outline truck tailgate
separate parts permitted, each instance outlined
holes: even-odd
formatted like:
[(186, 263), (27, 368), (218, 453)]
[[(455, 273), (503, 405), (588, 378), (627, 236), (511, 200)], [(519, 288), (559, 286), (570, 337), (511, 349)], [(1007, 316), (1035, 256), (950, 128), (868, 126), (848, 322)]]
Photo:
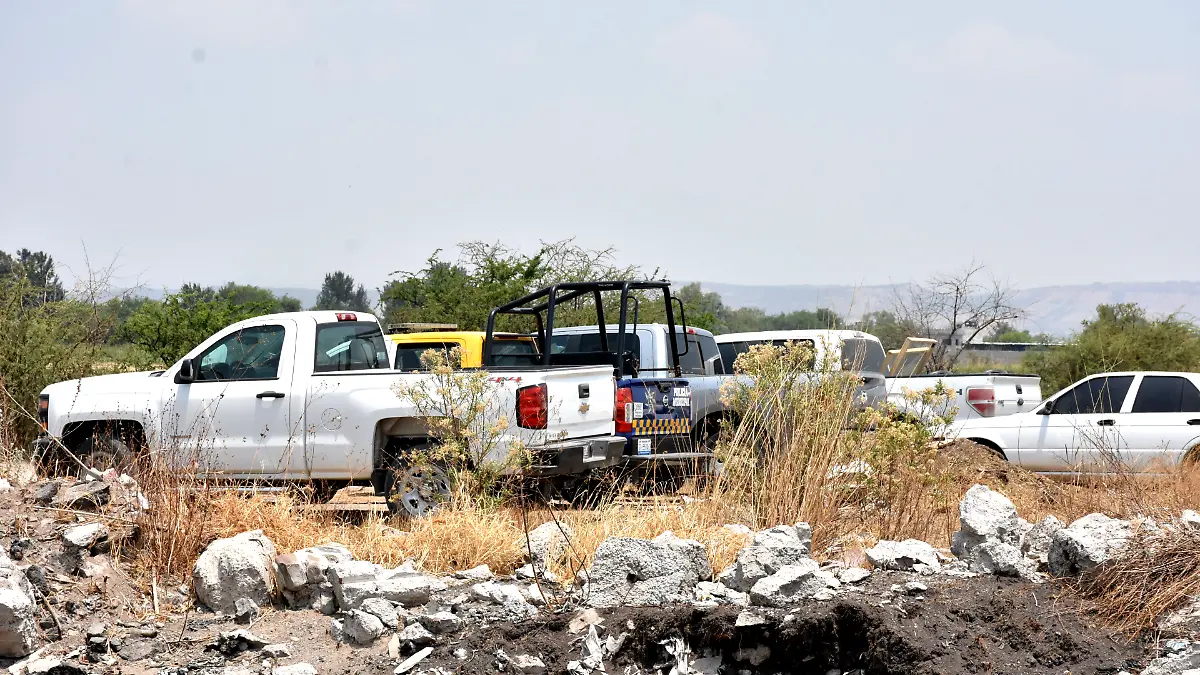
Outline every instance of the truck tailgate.
[(547, 387), (549, 414), (547, 428), (549, 439), (578, 438), (601, 435), (611, 435), (614, 430), (615, 382), (612, 366), (586, 366), (574, 368), (562, 368), (539, 371), (535, 378), (545, 383)]

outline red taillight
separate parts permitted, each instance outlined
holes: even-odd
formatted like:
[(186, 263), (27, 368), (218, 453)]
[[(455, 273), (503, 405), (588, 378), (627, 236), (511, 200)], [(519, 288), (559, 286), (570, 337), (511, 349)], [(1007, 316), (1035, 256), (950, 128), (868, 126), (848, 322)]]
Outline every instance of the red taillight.
[(630, 407), (632, 409), (633, 398), (632, 389), (627, 387), (624, 387), (616, 389), (614, 418), (617, 433), (632, 433), (632, 424)]
[(337, 321), (357, 321), (356, 314), (347, 312), (337, 312), (336, 317)]
[(979, 387), (975, 388), (967, 388), (967, 404), (980, 415), (984, 417), (991, 417), (995, 415), (996, 404), (995, 391), (994, 387)]
[(45, 432), (48, 428), (48, 415), (49, 395), (39, 395), (37, 411), (37, 416), (40, 427)]
[(546, 429), (548, 420), (548, 397), (546, 384), (541, 384), (523, 387), (517, 390), (517, 424), (521, 427), (531, 429)]

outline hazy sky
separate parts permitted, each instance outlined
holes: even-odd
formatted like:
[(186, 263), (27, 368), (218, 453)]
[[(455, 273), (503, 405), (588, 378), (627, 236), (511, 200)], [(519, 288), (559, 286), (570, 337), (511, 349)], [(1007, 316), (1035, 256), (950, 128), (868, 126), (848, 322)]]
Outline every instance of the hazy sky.
[(376, 287), (395, 269), (416, 270), (433, 249), (470, 239), (501, 240), (533, 251), (538, 241), (575, 236), (588, 247), (617, 246), (624, 261), (666, 270), (672, 278), (748, 283), (883, 283), (917, 278), (976, 259), (1023, 286), (1098, 281), (1199, 280), (1200, 4), (1192, 2), (702, 2), (339, 1), (225, 0), (212, 2), (7, 0), (0, 4), (0, 249), (46, 249), (74, 270), (118, 259), (121, 275), (159, 287), (190, 281), (316, 287), (325, 271), (341, 267)]

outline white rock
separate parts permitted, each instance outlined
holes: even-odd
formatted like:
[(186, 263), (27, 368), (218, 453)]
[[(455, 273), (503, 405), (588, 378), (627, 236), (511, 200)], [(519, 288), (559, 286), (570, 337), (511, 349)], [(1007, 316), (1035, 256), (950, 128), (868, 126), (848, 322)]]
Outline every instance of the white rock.
[(890, 541), (886, 540), (878, 542), (876, 546), (865, 552), (867, 559), (876, 567), (882, 569), (906, 571), (913, 571), (916, 565), (923, 565), (932, 572), (940, 571), (941, 567), (936, 550), (929, 544), (919, 540), (909, 539), (901, 542)]
[(539, 658), (529, 655), (521, 654), (513, 657), (510, 662), (511, 666), (519, 673), (523, 675), (545, 675), (547, 669), (543, 661)]
[(816, 593), (827, 590), (831, 587), (831, 580), (836, 584), (836, 579), (830, 573), (822, 571), (818, 563), (810, 559), (798, 564), (785, 566), (775, 573), (755, 583), (750, 592), (750, 599), (753, 604), (762, 606), (783, 607), (801, 600), (812, 598)]
[(738, 616), (735, 621), (735, 627), (743, 627), (767, 624), (769, 621), (766, 617), (751, 610), (743, 610)]
[(1076, 575), (1094, 568), (1125, 547), (1134, 532), (1132, 524), (1126, 521), (1114, 519), (1100, 513), (1093, 513), (1074, 521), (1070, 526), (1054, 533), (1048, 553), (1048, 563), (1051, 574), (1061, 577)]
[(389, 601), (383, 598), (367, 598), (360, 605), (359, 609), (378, 618), (386, 628), (395, 629), (399, 626), (399, 616), (393, 604)]
[(237, 598), (249, 598), (261, 606), (271, 606), (275, 595), (274, 560), (277, 554), (273, 543), (259, 529), (212, 542), (198, 558), (193, 569), (193, 583), (199, 601), (214, 611), (229, 614), (235, 613)]
[[(558, 560), (566, 549), (573, 532), (568, 523), (551, 521), (543, 524), (530, 531), (527, 537), (522, 537), (520, 544), (522, 550), (526, 552), (527, 561), (535, 564), (538, 568), (543, 568)], [(532, 558), (528, 557), (532, 551)]]
[(291, 645), (286, 643), (278, 643), (264, 646), (262, 650), (263, 655), (268, 657), (277, 659), (281, 658), (285, 658), (291, 655)]
[(474, 581), (485, 581), (493, 578), (494, 576), (488, 565), (484, 564), (473, 568), (456, 572), (454, 576), (459, 579)]
[(1192, 529), (1200, 529), (1200, 514), (1193, 510), (1189, 509), (1183, 511), (1179, 520), (1180, 525)]
[(399, 633), (399, 641), (403, 644), (405, 643), (420, 647), (432, 644), (436, 641), (433, 634), (419, 623), (414, 623), (409, 625)]
[(36, 624), (35, 592), (22, 571), (6, 558), (0, 561), (0, 656), (10, 658), (24, 657), (30, 654), (38, 643), (39, 635)]
[(1025, 534), (1021, 542), (1021, 550), (1027, 556), (1046, 563), (1049, 550), (1054, 533), (1064, 528), (1065, 524), (1053, 515), (1048, 515), (1030, 528)]
[(960, 530), (953, 535), (951, 549), (954, 554), (961, 558), (968, 558), (975, 547), (987, 541), (992, 541), (1017, 546), (1021, 537), (1021, 526), (1015, 506), (1007, 497), (981, 484), (976, 484), (967, 491), (960, 503)]
[(838, 579), (844, 584), (854, 584), (864, 580), (871, 576), (871, 571), (860, 567), (852, 567), (840, 570), (838, 573)]
[(739, 551), (735, 563), (718, 575), (717, 580), (732, 589), (743, 592), (748, 592), (756, 582), (775, 573), (784, 566), (799, 564), (808, 559), (808, 549), (798, 545), (784, 546), (777, 540), (771, 546), (759, 544), (748, 546)]
[(447, 590), (447, 584), (436, 577), (424, 575), (414, 576), (394, 576), (380, 580), (376, 585), (378, 592), (382, 597), (406, 607), (412, 607), (426, 604), (430, 600), (432, 593)]
[(969, 568), (973, 571), (1006, 576), (1018, 577), (1028, 581), (1037, 582), (1041, 580), (1036, 571), (1036, 563), (1025, 557), (1017, 547), (1013, 545), (992, 540), (984, 542), (975, 547), (971, 554)]
[(555, 574), (548, 570), (543, 570), (537, 569), (531, 564), (527, 564), (517, 568), (514, 572), (514, 576), (518, 579), (534, 579), (540, 572), (540, 578), (544, 581), (556, 584), (560, 582), (560, 578)]
[(635, 606), (649, 606), (690, 601), (697, 582), (711, 577), (711, 569), (704, 546), (699, 542), (663, 535), (653, 541), (631, 538), (608, 538), (596, 550), (592, 568), (588, 576), (587, 597), (589, 604), (596, 607)]
[(317, 675), (318, 671), (315, 667), (307, 663), (297, 663), (292, 665), (282, 666), (278, 666), (272, 669), (272, 675)]
[(425, 615), (421, 615), (417, 618), (421, 624), (432, 633), (437, 634), (444, 634), (457, 632), (462, 626), (462, 619), (454, 613), (444, 611)]
[(345, 636), (350, 642), (361, 645), (370, 645), (385, 632), (385, 626), (379, 617), (357, 608), (344, 612), (342, 629)]
[(109, 536), (109, 529), (102, 523), (96, 522), (69, 528), (62, 533), (62, 542), (64, 546), (79, 549), (88, 549)]
[(753, 534), (752, 545), (756, 546), (775, 547), (798, 548), (803, 549), (805, 554), (810, 553), (811, 545), (811, 527), (806, 523), (801, 522), (793, 526), (779, 525)]

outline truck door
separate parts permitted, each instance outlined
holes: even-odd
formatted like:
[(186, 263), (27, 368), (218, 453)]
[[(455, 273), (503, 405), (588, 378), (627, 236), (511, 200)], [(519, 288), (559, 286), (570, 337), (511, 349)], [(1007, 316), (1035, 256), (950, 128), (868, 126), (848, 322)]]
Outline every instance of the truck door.
[(281, 474), (289, 465), (288, 452), (302, 452), (302, 435), (292, 429), (291, 400), (296, 344), (296, 323), (291, 320), (272, 319), (231, 329), (193, 357), (195, 380), (190, 383), (178, 383), (167, 390), (168, 400), (163, 403), (163, 435), (177, 461), (189, 466), (194, 462), (207, 470), (236, 475)]
[(1200, 434), (1200, 392), (1190, 379), (1181, 375), (1143, 375), (1139, 380), (1129, 413), (1119, 416), (1122, 434), (1130, 446), (1130, 460), (1136, 470), (1161, 470), (1175, 465), (1181, 458), (1183, 451), (1191, 447)]
[(1023, 415), (1019, 438), (1020, 465), (1033, 470), (1067, 472), (1079, 471), (1092, 472), (1110, 471), (1113, 460), (1122, 461), (1128, 460), (1128, 445), (1117, 422), (1121, 415), (1122, 406), (1133, 381), (1133, 376), (1097, 376), (1085, 380), (1055, 399), (1048, 415)]

